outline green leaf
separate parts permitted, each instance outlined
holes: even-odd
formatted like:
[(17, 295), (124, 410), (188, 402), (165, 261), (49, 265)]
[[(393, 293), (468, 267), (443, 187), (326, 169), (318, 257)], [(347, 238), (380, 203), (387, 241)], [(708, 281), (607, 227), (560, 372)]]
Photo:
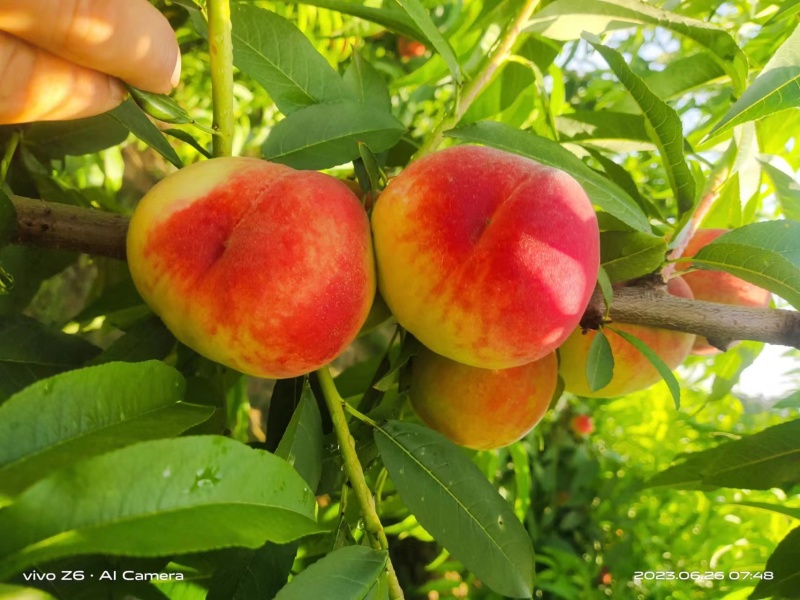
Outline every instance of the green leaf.
[(42, 155), (52, 158), (59, 158), (65, 155), (79, 155), (92, 154), (121, 143), (128, 137), (128, 130), (114, 119), (110, 112), (100, 115), (87, 118), (64, 121), (46, 121), (34, 123), (27, 128), (23, 140), (23, 145), (33, 150), (38, 155)]
[(800, 408), (800, 391), (797, 391), (782, 399), (775, 403), (772, 408), (776, 409), (793, 408)]
[(298, 28), (289, 21), (270, 11), (245, 3), (236, 2), (231, 5), (232, 35), (235, 66), (251, 77), (264, 88), (280, 111), (286, 115), (304, 107), (321, 102), (334, 102), (347, 98), (347, 89), (338, 74)]
[(778, 49), (764, 67), (760, 74), (709, 133), (708, 137), (716, 137), (745, 122), (761, 119), (779, 111), (800, 106), (800, 27), (796, 27), (792, 34)]
[(371, 387), (383, 392), (388, 391), (396, 381), (396, 378), (401, 368), (405, 366), (411, 358), (417, 354), (421, 348), (420, 342), (410, 333), (406, 333), (398, 356), (389, 370), (376, 381)]
[(772, 579), (762, 579), (758, 584), (750, 597), (754, 599), (766, 598), (795, 599), (800, 598), (800, 527), (792, 530), (778, 545), (767, 561), (764, 571), (772, 572)]
[(770, 20), (769, 23), (792, 16), (800, 12), (800, 0), (783, 0), (779, 5), (779, 9)]
[(581, 184), (588, 196), (594, 204), (638, 231), (651, 232), (650, 227), (646, 217), (634, 200), (618, 186), (595, 172), (574, 155), (556, 142), (534, 134), (517, 130), (504, 124), (484, 121), (450, 130), (445, 135), (467, 142), (479, 143), (528, 157), (541, 163), (567, 172)]
[(713, 461), (715, 457), (719, 455), (722, 445), (700, 452), (696, 452), (684, 455), (683, 461), (664, 470), (647, 481), (646, 487), (660, 487), (665, 486), (696, 490), (715, 489), (719, 486), (706, 485), (703, 480), (703, 474), (709, 463)]
[(500, 595), (531, 598), (534, 575), (534, 554), (530, 538), (511, 508), (473, 462), (461, 450), (439, 434), (427, 428), (411, 423), (389, 421), (386, 425), (375, 430), (375, 439), (385, 465), (402, 499), (425, 529), (460, 562), (485, 584)]
[(269, 543), (255, 550), (236, 548), (225, 550), (217, 554), (219, 565), (215, 571), (209, 586), (208, 594), (205, 600), (237, 600), (272, 599), (287, 582), (297, 550), (297, 543), (292, 543), (280, 545)]
[(748, 65), (747, 57), (730, 34), (713, 24), (693, 19), (659, 9), (649, 4), (635, 0), (555, 0), (536, 14), (529, 29), (551, 38), (564, 41), (578, 39), (585, 30), (596, 35), (613, 29), (628, 28), (638, 25), (649, 25), (662, 27), (689, 38), (710, 50), (718, 63), (730, 76), (738, 93), (744, 90), (747, 81)]
[(693, 265), (714, 270), (722, 270), (781, 296), (796, 308), (800, 308), (800, 222), (781, 220), (750, 224), (722, 235), (700, 250), (691, 260)]
[(99, 353), (99, 349), (78, 336), (65, 334), (59, 331), (50, 329), (34, 319), (20, 315), (18, 316), (0, 316), (0, 401), (40, 379), (71, 369), (84, 363)]
[(322, 440), (323, 436), (321, 415), (313, 392), (308, 382), (305, 381), (299, 403), (274, 454), (284, 459), (300, 474), (307, 483), (312, 491), (315, 491), (320, 480), (322, 465)]
[(461, 85), (462, 79), (461, 70), (456, 56), (451, 46), (433, 22), (427, 10), (419, 0), (396, 0), (397, 4), (402, 7), (424, 35), (430, 43), (446, 63), (456, 83)]
[(158, 317), (152, 316), (133, 325), (122, 337), (118, 339), (91, 362), (94, 364), (98, 364), (116, 361), (122, 361), (131, 363), (152, 360), (162, 360), (167, 357), (176, 344), (175, 338)]
[(183, 403), (185, 383), (180, 373), (160, 362), (153, 361), (139, 364), (117, 363), (71, 371), (36, 383), (13, 396), (0, 407), (0, 505), (43, 477), (56, 470), (76, 463), (86, 458), (144, 440), (175, 436), (210, 417), (214, 411), (212, 407)]
[(389, 90), (382, 74), (378, 71), (365, 59), (358, 52), (354, 52), (350, 64), (343, 77), (343, 81), (349, 90), (353, 101), (384, 109), (386, 113), (391, 113), (391, 98)]
[[(14, 278), (14, 286), (10, 293), (4, 295), (0, 294), (0, 315), (14, 315), (20, 313), (29, 303), (41, 285), (42, 281), (62, 271), (77, 259), (77, 254), (56, 250), (13, 244), (0, 249), (0, 263)], [(0, 383), (4, 378), (0, 377)]]
[(792, 176), (788, 175), (776, 167), (766, 162), (761, 161), (761, 168), (768, 176), (772, 183), (778, 202), (785, 217), (796, 221), (800, 221), (800, 185)]
[(334, 598), (338, 600), (363, 600), (378, 580), (386, 565), (388, 553), (361, 546), (348, 546), (332, 552), (306, 569), (297, 576), (275, 596), (275, 600), (303, 600), (327, 598)]
[(666, 485), (684, 486), (688, 483), (698, 483), (709, 486), (751, 489), (766, 489), (793, 485), (800, 481), (800, 418), (765, 429), (758, 433), (700, 452), (687, 455), (685, 462), (671, 467), (660, 473), (649, 482), (649, 486)]
[(130, 97), (108, 114), (139, 139), (155, 150), (171, 163), (179, 169), (183, 166), (182, 162), (175, 151), (161, 132), (136, 103)]
[(606, 142), (616, 140), (633, 140), (639, 142), (645, 142), (652, 149), (651, 141), (642, 115), (617, 112), (603, 110), (605, 111), (581, 111), (562, 115), (556, 118), (557, 127), (560, 133), (572, 141), (587, 141), (599, 146), (608, 146)]
[[(410, 17), (403, 10), (365, 6), (362, 0), (284, 0), (284, 4), (303, 4), (332, 10), (360, 18), (380, 25), (399, 34), (421, 41), (425, 41), (425, 36)], [(393, 6), (390, 2), (389, 7)]]
[(695, 88), (724, 76), (726, 72), (711, 53), (703, 51), (686, 57), (678, 57), (674, 60), (670, 60), (662, 71), (655, 71), (645, 76), (644, 81), (647, 86), (655, 95), (664, 100), (678, 96)]
[(211, 158), (212, 154), (203, 146), (190, 134), (183, 130), (174, 128), (170, 128), (162, 131), (163, 134), (171, 136), (188, 144), (194, 148), (206, 158)]
[(493, 79), (470, 106), (459, 123), (464, 125), (493, 117), (510, 107), (526, 89), (535, 83), (535, 77), (533, 71), (527, 66), (514, 62), (507, 62), (500, 68)]
[(16, 210), (11, 200), (4, 191), (0, 188), (0, 248), (11, 242), (15, 235), (17, 230), (17, 215)]
[(601, 264), (598, 271), (598, 285), (602, 293), (606, 307), (611, 307), (613, 300), (613, 288), (608, 275)]
[(172, 124), (190, 124), (195, 122), (184, 109), (174, 99), (167, 95), (148, 92), (128, 85), (131, 98), (139, 107), (143, 111), (148, 115), (158, 120)]
[[(315, 498), (299, 475), (283, 460), (269, 453), (252, 449), (231, 439), (215, 436), (202, 436), (144, 442), (89, 459), (53, 474), (24, 491), (12, 505), (0, 511), (0, 577), (5, 577), (39, 563), (67, 556), (91, 554), (142, 556), (166, 556), (230, 546), (259, 547), (266, 541), (284, 543), (319, 531), (315, 518)], [(225, 527), (209, 527), (209, 523), (223, 523)]]
[(664, 261), (667, 250), (667, 244), (664, 238), (641, 232), (608, 231), (601, 233), (601, 264), (607, 273), (611, 282), (627, 281), (650, 273), (658, 269)]
[(609, 343), (606, 337), (602, 331), (598, 329), (591, 343), (587, 356), (586, 375), (591, 391), (596, 391), (601, 389), (608, 385), (613, 377), (614, 363), (613, 354)]
[(645, 117), (652, 141), (657, 145), (671, 187), (681, 214), (691, 210), (695, 196), (695, 182), (684, 156), (684, 143), (681, 120), (677, 112), (647, 88), (646, 84), (632, 71), (619, 52), (601, 44), (594, 36), (588, 34), (583, 37), (601, 54), (617, 77), (629, 92), (641, 109)]
[(735, 502), (734, 505), (756, 508), (770, 511), (788, 516), (792, 518), (800, 520), (800, 507), (791, 507), (760, 502)]
[[(378, 191), (382, 189), (382, 184), (386, 179), (374, 154), (366, 144), (359, 142), (358, 147), (360, 162), (355, 161), (354, 165), (361, 189), (368, 191)], [(367, 322), (362, 328), (368, 327)], [(370, 316), (374, 313), (371, 309)]]
[(670, 369), (656, 353), (648, 346), (643, 342), (634, 336), (624, 331), (611, 328), (610, 329), (634, 346), (643, 355), (649, 360), (659, 373), (666, 383), (673, 398), (676, 409), (680, 409), (680, 403), (681, 395), (679, 383)]
[(329, 104), (318, 104), (301, 109), (289, 115), (273, 128), (262, 149), (265, 158), (299, 169), (315, 170), (338, 166), (359, 157), (358, 142), (366, 143), (373, 152), (379, 153), (389, 149), (399, 140), (404, 130), (404, 126), (391, 115), (379, 109), (351, 101)]
[(42, 590), (34, 588), (5, 584), (0, 583), (0, 600), (56, 600), (56, 598), (48, 593)]

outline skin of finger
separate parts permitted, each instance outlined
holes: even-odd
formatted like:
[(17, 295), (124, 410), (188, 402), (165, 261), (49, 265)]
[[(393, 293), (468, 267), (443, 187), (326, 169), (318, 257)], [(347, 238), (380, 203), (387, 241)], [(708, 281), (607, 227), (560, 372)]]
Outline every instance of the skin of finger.
[(120, 81), (98, 72), (72, 63), (0, 31), (0, 124), (13, 124), (44, 120), (61, 120), (85, 117), (99, 114), (112, 109), (122, 102), (127, 92)]
[(153, 92), (168, 93), (180, 74), (180, 54), (174, 32), (165, 17), (146, 0), (1, 0), (0, 5), (0, 29), (76, 64), (117, 77), (136, 87)]

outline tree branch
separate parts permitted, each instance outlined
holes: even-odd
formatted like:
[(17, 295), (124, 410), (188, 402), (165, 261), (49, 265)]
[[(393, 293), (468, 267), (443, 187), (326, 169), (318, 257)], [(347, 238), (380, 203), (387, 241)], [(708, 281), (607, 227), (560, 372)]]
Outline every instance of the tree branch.
[[(609, 317), (614, 322), (643, 325), (665, 329), (693, 333), (704, 336), (717, 347), (727, 347), (735, 340), (749, 340), (794, 347), (800, 349), (800, 312), (789, 310), (741, 307), (682, 298), (667, 294), (665, 286), (657, 287), (646, 283), (615, 290)], [(596, 290), (591, 299), (580, 325), (590, 329), (597, 327), (605, 311), (605, 303), (601, 293)]]
[(59, 249), (124, 260), (126, 256), (126, 238), (129, 221), (127, 217), (99, 210), (26, 198), (12, 195), (11, 199), (17, 214), (17, 232), (13, 242), (20, 244)]
[[(615, 290), (609, 317), (615, 322), (644, 325), (698, 334), (704, 336), (718, 346), (725, 346), (733, 340), (751, 340), (800, 348), (800, 311), (748, 308), (678, 298), (667, 294), (664, 285), (654, 285), (652, 281), (642, 281), (637, 284)], [(15, 239), (16, 243), (67, 250), (125, 260), (125, 242), (129, 218), (97, 210), (13, 196), (12, 201), (17, 211), (18, 230)], [(598, 290), (592, 297), (580, 325), (588, 328), (597, 328), (602, 322), (606, 310), (602, 295)]]

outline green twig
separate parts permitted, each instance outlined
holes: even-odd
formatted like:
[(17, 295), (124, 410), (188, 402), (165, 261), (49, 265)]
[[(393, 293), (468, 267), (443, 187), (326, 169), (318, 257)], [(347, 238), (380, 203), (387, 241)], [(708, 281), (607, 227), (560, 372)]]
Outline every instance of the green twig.
[(19, 131), (14, 131), (11, 135), (6, 146), (2, 159), (0, 162), (0, 187), (5, 183), (10, 164), (16, 150), (21, 137)]
[(219, 133), (212, 138), (214, 157), (231, 156), (234, 128), (233, 91), (233, 53), (231, 31), (230, 0), (209, 0), (207, 4), (213, 110), (213, 127)]
[(456, 126), (464, 116), (471, 105), (490, 82), (498, 68), (507, 60), (519, 36), (538, 5), (540, 0), (526, 0), (517, 17), (511, 25), (482, 69), (465, 85), (454, 110), (450, 116), (446, 117), (441, 121), (427, 141), (423, 143), (415, 155), (414, 160), (436, 150), (443, 140), (444, 132)]
[(343, 400), (342, 403), (344, 410), (357, 419), (370, 426), (376, 428), (379, 426), (377, 422), (372, 419), (358, 410), (350, 404)]
[[(338, 391), (327, 367), (322, 367), (317, 373), (325, 402), (330, 413), (334, 429), (342, 456), (345, 470), (357, 499), (364, 522), (367, 535), (373, 548), (380, 550), (388, 550), (388, 540), (375, 508), (373, 497), (365, 478), (363, 469), (355, 449), (355, 442), (349, 430), (344, 410), (345, 404)], [(404, 596), (390, 558), (387, 558), (387, 566), (391, 600), (402, 600)]]

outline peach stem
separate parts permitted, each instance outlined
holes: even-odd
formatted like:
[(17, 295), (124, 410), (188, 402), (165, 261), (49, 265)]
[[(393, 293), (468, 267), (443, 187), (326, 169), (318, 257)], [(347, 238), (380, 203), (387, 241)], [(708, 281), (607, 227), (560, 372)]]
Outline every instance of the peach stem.
[(495, 72), (509, 57), (520, 34), (538, 5), (540, 0), (526, 0), (517, 17), (511, 25), (484, 66), (465, 86), (458, 102), (452, 114), (442, 120), (428, 139), (419, 149), (412, 159), (415, 160), (437, 149), (443, 140), (443, 135), (446, 130), (456, 126), (475, 100), (490, 82)]
[[(316, 371), (326, 404), (330, 413), (334, 429), (342, 456), (346, 473), (354, 490), (364, 521), (367, 535), (373, 548), (388, 551), (388, 540), (376, 510), (372, 493), (366, 481), (363, 469), (355, 449), (355, 442), (348, 427), (344, 407), (345, 403), (336, 387), (328, 367), (323, 367)], [(391, 600), (402, 600), (404, 596), (390, 557), (386, 565), (389, 583), (389, 592)]]
[(209, 37), (210, 65), (212, 88), (213, 118), (213, 127), (216, 132), (212, 139), (214, 157), (228, 156), (232, 155), (232, 144), (235, 123), (233, 105), (233, 53), (231, 31), (230, 0), (208, 0), (207, 9)]

